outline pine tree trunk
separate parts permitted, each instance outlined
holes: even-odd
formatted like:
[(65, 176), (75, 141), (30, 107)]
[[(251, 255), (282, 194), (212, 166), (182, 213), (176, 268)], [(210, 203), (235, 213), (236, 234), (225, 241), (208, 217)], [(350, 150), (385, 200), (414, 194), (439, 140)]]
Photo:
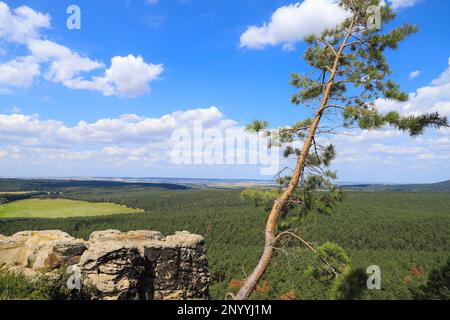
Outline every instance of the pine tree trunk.
[(339, 61), (351, 35), (355, 19), (353, 16), (346, 35), (336, 54), (336, 55), (329, 79), (323, 93), (323, 98), (319, 109), (315, 116), (304, 144), (302, 152), (298, 160), (291, 180), (288, 186), (284, 191), (281, 197), (275, 201), (274, 205), (269, 215), (265, 231), (265, 244), (264, 251), (257, 265), (235, 297), (235, 300), (246, 300), (250, 295), (265, 272), (270, 263), (272, 258), (276, 240), (276, 233), (277, 225), (281, 212), (285, 205), (291, 198), (297, 187), (305, 167), (306, 160), (310, 150), (315, 135), (318, 127), (328, 103), (329, 94), (334, 83), (336, 72), (338, 71)]

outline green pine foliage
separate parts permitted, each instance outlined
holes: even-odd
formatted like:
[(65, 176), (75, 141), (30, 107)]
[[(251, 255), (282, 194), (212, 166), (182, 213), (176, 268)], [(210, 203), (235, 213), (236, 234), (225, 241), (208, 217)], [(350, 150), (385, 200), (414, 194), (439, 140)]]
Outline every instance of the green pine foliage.
[[(308, 45), (303, 57), (310, 67), (302, 73), (292, 73), (290, 84), (298, 91), (290, 98), (293, 104), (309, 108), (312, 117), (295, 122), (292, 126), (271, 130), (267, 121), (256, 120), (246, 128), (250, 132), (262, 132), (271, 137), (271, 146), (276, 145), (284, 148), (284, 156), (296, 159), (296, 167), (292, 169), (292, 177), (284, 170), (279, 173), (278, 181), (280, 185), (278, 192), (257, 192), (245, 191), (242, 196), (247, 199), (253, 197), (255, 205), (263, 204), (267, 210), (273, 205), (271, 216), (277, 214), (278, 230), (287, 229), (299, 222), (309, 213), (314, 212), (330, 214), (342, 198), (342, 191), (332, 184), (338, 174), (328, 169), (336, 154), (334, 146), (321, 144), (324, 135), (326, 140), (330, 135), (352, 129), (376, 130), (388, 125), (415, 136), (422, 134), (428, 128), (437, 128), (448, 127), (448, 120), (437, 113), (427, 113), (420, 115), (403, 115), (397, 112), (381, 113), (377, 110), (376, 102), (380, 99), (402, 102), (408, 101), (408, 95), (400, 90), (400, 86), (392, 80), (392, 71), (386, 59), (386, 51), (397, 49), (400, 43), (418, 31), (417, 26), (406, 23), (398, 27), (391, 28), (389, 23), (393, 21), (396, 15), (382, 0), (340, 0), (339, 5), (349, 13), (349, 17), (338, 26), (324, 30), (321, 34), (307, 36), (304, 40)], [(371, 6), (377, 6), (380, 10), (380, 28), (369, 27), (367, 23), (370, 18)], [(337, 255), (345, 255), (340, 247), (327, 242), (330, 256)], [(324, 273), (315, 268), (311, 274), (315, 277), (322, 278)], [(280, 219), (276, 201), (285, 201), (282, 205), (282, 214)], [(339, 277), (350, 270), (338, 268)], [(321, 259), (322, 251), (318, 250), (318, 254)], [(335, 239), (331, 237), (327, 241)]]
[(317, 247), (316, 262), (308, 267), (307, 272), (317, 279), (322, 282), (333, 282), (341, 277), (346, 271), (349, 267), (350, 263), (350, 259), (346, 253), (341, 247), (334, 243), (327, 242), (322, 245)]
[(419, 287), (411, 290), (415, 299), (420, 300), (450, 300), (450, 257), (445, 265), (438, 269), (432, 270), (429, 276), (429, 278), (426, 284)]

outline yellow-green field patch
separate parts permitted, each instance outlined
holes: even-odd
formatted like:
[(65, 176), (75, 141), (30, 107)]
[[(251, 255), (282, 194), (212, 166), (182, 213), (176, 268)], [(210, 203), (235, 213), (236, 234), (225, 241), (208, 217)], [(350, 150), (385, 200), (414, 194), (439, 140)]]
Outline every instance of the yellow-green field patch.
[(0, 191), (0, 196), (9, 195), (22, 195), (31, 194), (35, 193), (35, 191)]
[(101, 203), (94, 203), (82, 201), (78, 201), (63, 199), (27, 199), (12, 202), (4, 205), (0, 205), (0, 218), (61, 218), (72, 217), (95, 216), (132, 213), (139, 213), (144, 212), (144, 210), (131, 208), (117, 204), (100, 202)]

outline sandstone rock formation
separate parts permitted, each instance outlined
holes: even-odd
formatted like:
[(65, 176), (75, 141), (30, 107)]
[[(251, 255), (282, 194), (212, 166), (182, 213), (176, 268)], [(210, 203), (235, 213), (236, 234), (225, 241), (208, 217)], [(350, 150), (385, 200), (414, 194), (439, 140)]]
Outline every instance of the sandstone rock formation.
[(163, 240), (166, 238), (160, 232), (156, 231), (143, 230), (139, 231), (130, 231), (126, 233), (116, 230), (108, 230), (104, 231), (97, 231), (92, 233), (89, 239), (90, 243), (98, 242), (111, 241), (123, 241), (139, 243), (143, 241), (152, 240)]
[(53, 275), (63, 268), (67, 268), (72, 272), (77, 269), (77, 274), (71, 274), (70, 278), (78, 277), (74, 283), (79, 283), (79, 289), (84, 297), (91, 299), (105, 300), (128, 299), (162, 300), (177, 299), (205, 299), (209, 297), (208, 289), (209, 283), (208, 263), (205, 254), (203, 237), (184, 231), (165, 237), (161, 233), (154, 231), (133, 231), (125, 233), (115, 230), (93, 232), (88, 241), (76, 239), (61, 231), (31, 231), (21, 232), (9, 237), (0, 236), (0, 264), (5, 264), (11, 269), (20, 270), (27, 274), (42, 272)]
[(28, 269), (47, 272), (74, 264), (78, 263), (83, 253), (86, 249), (85, 242), (82, 240), (76, 239), (61, 231), (25, 231), (17, 233), (10, 237), (6, 237), (0, 238), (0, 264), (4, 264), (13, 267)]
[(159, 300), (180, 299), (190, 299), (208, 297), (208, 286), (209, 280), (208, 265), (203, 246), (203, 240), (202, 236), (190, 234), (186, 232), (178, 232), (173, 236), (166, 237), (165, 241), (155, 242), (144, 246), (144, 252), (146, 264), (146, 279), (153, 279), (153, 294), (151, 291), (147, 293), (151, 298)]
[(99, 245), (90, 245), (90, 247), (83, 255), (79, 264), (81, 275), (81, 283), (85, 293), (90, 299), (103, 300), (134, 300), (139, 299), (139, 291), (144, 272), (144, 260), (137, 248), (131, 245), (113, 241), (108, 242), (104, 242)]

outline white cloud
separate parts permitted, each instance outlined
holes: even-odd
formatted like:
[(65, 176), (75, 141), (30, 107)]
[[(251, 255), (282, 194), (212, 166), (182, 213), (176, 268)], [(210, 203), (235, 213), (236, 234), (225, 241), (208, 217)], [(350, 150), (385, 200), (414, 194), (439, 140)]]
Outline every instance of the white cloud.
[(353, 133), (342, 133), (336, 137), (335, 141), (349, 144), (358, 143), (366, 143), (372, 141), (378, 141), (402, 136), (403, 134), (398, 130), (390, 128), (385, 128), (381, 130), (363, 130)]
[(450, 160), (450, 153), (444, 154), (427, 153), (423, 153), (418, 156), (418, 158), (421, 160), (435, 160), (439, 161), (446, 160)]
[(420, 74), (421, 76), (421, 71), (419, 70), (414, 70), (416, 71), (412, 71), (409, 75), (410, 78), (412, 79), (417, 78)]
[(11, 114), (0, 114), (0, 142), (13, 142), (17, 145), (41, 147), (48, 146), (65, 148), (87, 146), (93, 146), (139, 144), (150, 142), (160, 142), (169, 139), (173, 131), (180, 128), (192, 128), (195, 121), (202, 121), (204, 128), (218, 128), (223, 130), (237, 126), (235, 121), (226, 118), (215, 106), (204, 109), (193, 109), (185, 111), (180, 111), (157, 118), (150, 118), (134, 115), (124, 115), (114, 119), (103, 119), (90, 123), (81, 120), (76, 126), (68, 127), (63, 122), (52, 120), (43, 120), (37, 115)]
[(84, 89), (101, 91), (105, 96), (118, 95), (116, 96), (136, 97), (150, 92), (149, 82), (157, 79), (162, 73), (164, 69), (162, 64), (155, 65), (145, 63), (141, 56), (136, 56), (131, 55), (124, 57), (119, 56), (111, 58), (111, 67), (105, 71), (104, 77), (95, 77), (91, 80), (75, 79), (66, 80), (65, 85), (73, 89)]
[(414, 6), (414, 5), (420, 1), (421, 0), (390, 0), (391, 4), (391, 6), (394, 10), (396, 9), (410, 7)]
[[(112, 175), (127, 175), (131, 172), (141, 176), (146, 176), (145, 169), (156, 170), (153, 174), (165, 175), (161, 172), (168, 172), (173, 175), (173, 170), (199, 170), (199, 175), (204, 176), (207, 171), (216, 175), (219, 171), (217, 166), (227, 166), (225, 171), (227, 176), (232, 172), (238, 177), (242, 176), (243, 170), (254, 170), (259, 175), (259, 169), (270, 164), (277, 166), (278, 162), (272, 162), (259, 152), (264, 152), (256, 145), (250, 145), (245, 142), (249, 137), (244, 128), (231, 119), (226, 118), (216, 107), (179, 111), (156, 118), (152, 118), (129, 114), (110, 119), (103, 119), (93, 122), (82, 121), (71, 127), (58, 120), (45, 120), (36, 115), (12, 114), (0, 114), (0, 151), (2, 155), (0, 166), (5, 174), (24, 176), (28, 172), (35, 176), (42, 172), (48, 172), (52, 175)], [(181, 142), (184, 147), (191, 148), (192, 159), (201, 159), (200, 163), (195, 162), (179, 163), (174, 160), (174, 153), (178, 152)], [(190, 140), (178, 140), (179, 133), (187, 133)], [(236, 139), (234, 145), (228, 146), (229, 137)], [(227, 146), (224, 151), (225, 142)]]
[[(280, 7), (272, 15), (269, 22), (266, 22), (259, 26), (249, 26), (245, 32), (240, 36), (240, 46), (244, 48), (255, 49), (262, 49), (268, 46), (281, 45), (284, 50), (291, 51), (294, 49), (294, 44), (302, 40), (307, 35), (318, 33), (327, 28), (333, 27), (342, 22), (349, 15), (346, 11), (337, 5), (338, 0), (303, 0), (305, 1)], [(395, 9), (411, 7), (421, 0), (391, 0), (391, 7)]]
[(261, 49), (271, 45), (283, 44), (284, 48), (291, 50), (296, 42), (300, 41), (307, 35), (320, 32), (327, 28), (335, 26), (343, 21), (347, 17), (347, 12), (343, 9), (337, 6), (337, 1), (333, 0), (305, 0), (304, 2), (289, 5), (278, 8), (272, 15), (269, 23), (265, 23), (261, 26), (251, 26), (241, 35), (240, 42), (241, 47), (256, 49)]
[[(379, 135), (371, 133), (376, 131), (361, 131), (352, 138), (343, 136), (332, 141), (336, 148), (338, 154), (333, 166), (338, 170), (339, 177), (345, 181), (364, 181), (389, 183), (398, 182), (416, 182), (420, 181), (427, 182), (448, 180), (450, 173), (448, 164), (445, 160), (450, 159), (450, 132), (446, 133), (428, 129), (423, 137), (411, 138), (408, 134), (397, 131), (397, 134), (384, 134), (392, 131), (386, 127)], [(369, 137), (371, 139), (359, 139), (358, 135)]]
[(414, 154), (418, 154), (426, 150), (424, 147), (409, 146), (405, 146), (391, 145), (392, 146), (382, 144), (380, 143), (376, 143), (378, 144), (373, 144), (368, 150), (368, 152), (373, 153), (378, 153), (395, 155)]
[(50, 28), (50, 17), (25, 6), (12, 10), (4, 2), (0, 2), (0, 40), (25, 45), (30, 52), (29, 56), (16, 58), (0, 65), (0, 91), (14, 87), (27, 87), (33, 84), (34, 80), (41, 75), (41, 69), (48, 65), (43, 78), (49, 81), (62, 84), (70, 89), (82, 89), (98, 91), (107, 96), (134, 97), (150, 93), (149, 83), (159, 77), (163, 71), (163, 66), (159, 64), (147, 64), (141, 56), (128, 55), (124, 57), (118, 56), (112, 57), (110, 67), (104, 71), (103, 76), (95, 76), (87, 77), (83, 74), (98, 70), (105, 69), (105, 65), (101, 62), (85, 57), (62, 45), (46, 39), (41, 34), (42, 29)]
[(15, 106), (12, 108), (12, 112), (15, 113), (21, 113), (22, 111), (20, 107)]
[(31, 86), (35, 79), (40, 73), (40, 67), (35, 58), (31, 56), (25, 57), (19, 57), (4, 64), (0, 64), (0, 84), (9, 87), (18, 87), (22, 88)]
[(450, 59), (449, 57), (448, 62), (449, 67), (436, 79), (432, 81), (432, 85), (438, 86), (448, 84), (446, 83), (450, 83)]
[(83, 72), (87, 72), (104, 67), (101, 62), (94, 61), (88, 58), (82, 57), (68, 48), (51, 41), (45, 40), (33, 40), (29, 42), (28, 46), (33, 56), (41, 62), (50, 62), (50, 66), (45, 76), (47, 80), (66, 84), (64, 83)]
[(38, 38), (40, 29), (45, 29), (50, 28), (50, 16), (48, 15), (37, 12), (26, 6), (22, 6), (11, 11), (6, 3), (0, 1), (0, 37), (12, 42), (25, 43), (32, 39)]
[(377, 100), (376, 104), (378, 109), (382, 112), (395, 111), (399, 111), (404, 114), (411, 115), (416, 115), (429, 112), (439, 112), (445, 116), (450, 116), (450, 58), (449, 61), (449, 67), (436, 79), (432, 81), (430, 85), (416, 89), (416, 92), (410, 94), (409, 101), (401, 103), (393, 101), (382, 99)]
[[(139, 176), (164, 175), (192, 175), (195, 171), (197, 176), (214, 175), (224, 169), (223, 177), (241, 177), (248, 166), (229, 166), (219, 169), (218, 165), (206, 166), (176, 166), (170, 158), (172, 148), (176, 142), (172, 140), (172, 133), (178, 129), (184, 129), (191, 133), (194, 150), (193, 157), (197, 156), (201, 150), (195, 150), (196, 137), (192, 135), (196, 121), (201, 121), (204, 130), (212, 129), (223, 133), (231, 129), (243, 134), (243, 128), (231, 119), (227, 118), (215, 107), (180, 111), (154, 118), (131, 114), (127, 114), (114, 118), (99, 119), (93, 122), (81, 121), (77, 124), (70, 126), (61, 121), (43, 119), (38, 115), (14, 114), (0, 114), (0, 164), (3, 174), (36, 176), (40, 174), (65, 176), (76, 175), (135, 175)], [(380, 130), (372, 131), (363, 130), (350, 135), (339, 135), (331, 141), (319, 141), (320, 143), (331, 142), (336, 146), (338, 156), (335, 162), (338, 172), (363, 181), (369, 179), (392, 181), (390, 175), (395, 170), (409, 173), (409, 180), (414, 181), (415, 169), (419, 163), (424, 174), (436, 167), (441, 169), (440, 173), (435, 173), (435, 180), (445, 180), (445, 162), (450, 156), (450, 130), (427, 131), (426, 135), (412, 140), (407, 134), (390, 128)], [(237, 158), (241, 155), (253, 155), (256, 151), (244, 145), (237, 145), (235, 150)], [(223, 137), (209, 142), (205, 135), (202, 146), (223, 146)], [(253, 173), (256, 178), (260, 173)]]
[[(448, 166), (444, 162), (450, 158), (450, 129), (446, 128), (435, 130), (427, 130), (424, 135), (413, 139), (406, 133), (388, 127), (381, 130), (374, 131), (362, 130), (352, 134), (340, 135), (332, 141), (336, 146), (339, 155), (336, 162), (350, 176), (354, 170), (369, 170), (374, 171), (378, 170), (382, 173), (392, 167), (391, 175), (396, 175), (400, 172), (409, 172), (409, 181), (414, 181), (417, 174), (424, 181), (431, 181), (427, 174), (433, 172), (434, 180), (445, 180), (449, 178)], [(406, 115), (418, 115), (424, 113), (437, 111), (446, 116), (450, 116), (450, 58), (449, 67), (438, 77), (427, 86), (422, 87), (411, 93), (409, 101), (402, 103), (381, 99), (376, 102), (378, 110), (382, 112), (397, 111)], [(383, 181), (393, 181), (387, 175)], [(420, 176), (416, 171), (420, 165)], [(358, 164), (358, 168), (353, 167), (354, 162)]]

